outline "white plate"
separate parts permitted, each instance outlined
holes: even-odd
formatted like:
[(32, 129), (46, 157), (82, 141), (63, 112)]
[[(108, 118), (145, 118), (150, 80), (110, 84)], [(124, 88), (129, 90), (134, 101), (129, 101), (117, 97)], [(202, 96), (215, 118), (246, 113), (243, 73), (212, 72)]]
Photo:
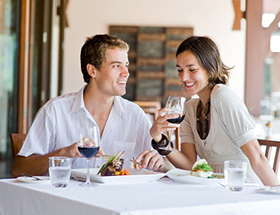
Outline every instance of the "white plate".
[[(191, 171), (175, 168), (167, 172), (167, 176), (175, 181), (180, 183), (197, 184), (217, 184), (218, 182), (223, 183), (224, 181), (224, 179), (210, 178), (204, 178), (190, 175), (190, 173)], [(215, 173), (213, 174), (218, 174), (216, 173)]]
[(17, 179), (17, 181), (29, 183), (39, 183), (46, 182), (50, 182), (50, 178), (47, 176), (34, 176), (40, 179), (42, 180), (35, 180), (37, 179), (32, 177), (26, 176), (23, 176), (15, 178)]
[[(91, 181), (107, 184), (131, 184), (148, 182), (155, 181), (161, 178), (167, 174), (163, 173), (155, 172), (147, 170), (128, 169), (130, 173), (130, 175), (112, 176), (106, 176), (96, 175), (99, 169), (100, 168), (91, 168), (90, 171), (90, 177)], [(71, 171), (71, 175), (77, 178), (82, 179), (86, 179), (86, 175), (87, 171), (86, 169), (72, 169)]]

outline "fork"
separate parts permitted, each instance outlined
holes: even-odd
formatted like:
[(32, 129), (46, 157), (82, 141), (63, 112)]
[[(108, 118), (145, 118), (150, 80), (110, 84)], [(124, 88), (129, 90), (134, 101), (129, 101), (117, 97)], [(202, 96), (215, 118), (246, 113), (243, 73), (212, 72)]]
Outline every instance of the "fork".
[(134, 157), (131, 159), (128, 160), (131, 161), (133, 163), (137, 165), (141, 165), (141, 163), (136, 161), (134, 158)]
[[(134, 160), (136, 159), (134, 157), (131, 159), (128, 160), (135, 164), (140, 165), (141, 165), (141, 163)], [(112, 156), (108, 155), (102, 155), (102, 158), (106, 160), (107, 160)]]
[(25, 177), (34, 178), (36, 180), (43, 180), (40, 178), (32, 175), (26, 174), (21, 175)]

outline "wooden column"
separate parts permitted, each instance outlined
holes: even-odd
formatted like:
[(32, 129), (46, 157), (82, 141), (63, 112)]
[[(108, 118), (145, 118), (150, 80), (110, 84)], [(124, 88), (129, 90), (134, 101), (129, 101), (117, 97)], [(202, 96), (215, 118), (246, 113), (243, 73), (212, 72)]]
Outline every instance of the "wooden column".
[(29, 43), (29, 32), (30, 4), (30, 0), (22, 0), (21, 3), (20, 28), (20, 32), (19, 55), (19, 78), (18, 107), (18, 132), (21, 133), (26, 133), (27, 129), (27, 112), (28, 96), (27, 98), (28, 90), (28, 65)]
[(251, 113), (255, 116), (259, 116), (261, 113), (260, 102), (263, 96), (264, 88), (264, 60), (268, 53), (270, 48), (270, 38), (273, 31), (277, 29), (277, 25), (280, 20), (280, 13), (278, 13), (274, 21), (268, 28), (264, 29), (262, 26), (263, 0), (247, 0), (246, 9), (247, 30), (246, 33), (246, 51), (245, 84), (245, 101), (246, 105)]

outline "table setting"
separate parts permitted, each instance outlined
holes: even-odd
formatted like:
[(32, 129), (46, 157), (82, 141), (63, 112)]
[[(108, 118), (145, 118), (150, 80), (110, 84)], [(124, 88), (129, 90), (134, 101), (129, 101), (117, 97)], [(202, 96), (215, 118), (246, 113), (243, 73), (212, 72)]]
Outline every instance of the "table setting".
[[(279, 214), (280, 208), (280, 187), (267, 187), (262, 185), (245, 183), (246, 165), (242, 166), (240, 162), (226, 161), (224, 170), (225, 174), (213, 173), (211, 168), (205, 159), (198, 160), (194, 165), (191, 171), (175, 168), (165, 173), (144, 169), (138, 169), (134, 159), (121, 159), (125, 151), (121, 151), (116, 154), (102, 157), (106, 160), (102, 167), (96, 168), (73, 169), (68, 157), (49, 157), (49, 176), (41, 176), (23, 175), (17, 178), (5, 179), (0, 179), (0, 215), (34, 215), (64, 214), (71, 215), (83, 214), (114, 215), (138, 215), (143, 214), (148, 215), (213, 214), (217, 215), (232, 214)], [(92, 145), (80, 135), (84, 142), (79, 143), (80, 151), (87, 160), (92, 159), (98, 152), (98, 145)], [(123, 169), (123, 162), (131, 162), (131, 168)], [(238, 172), (237, 177), (230, 177), (232, 172)], [(84, 148), (90, 148), (89, 153)]]
[[(72, 177), (66, 187), (56, 187), (52, 185), (50, 178), (38, 178), (43, 180), (36, 180), (37, 176), (23, 176), (32, 180), (20, 180), (20, 178), (8, 179), (0, 179), (0, 186), (1, 193), (0, 198), (0, 214), (26, 214), (31, 215), (41, 211), (40, 214), (87, 214), (92, 211), (96, 214), (119, 214), (123, 215), (134, 214), (207, 214), (211, 213), (220, 214), (269, 214), (278, 214), (280, 209), (280, 189), (245, 183), (241, 191), (234, 191), (228, 190), (225, 186), (225, 179), (203, 178), (204, 182), (198, 177), (190, 175), (190, 171), (178, 169), (173, 169), (166, 173), (160, 173), (147, 170), (135, 170), (130, 172), (130, 175), (112, 176), (99, 176), (102, 178), (112, 178), (116, 182), (99, 181), (94, 179), (90, 181), (95, 186), (80, 186), (81, 182), (86, 180), (87, 169), (72, 169), (71, 174), (82, 171), (83, 175)], [(98, 170), (89, 168), (90, 177)], [(175, 177), (192, 178), (180, 181)], [(152, 180), (146, 180), (151, 174)], [(143, 181), (139, 180), (142, 176), (146, 179)]]

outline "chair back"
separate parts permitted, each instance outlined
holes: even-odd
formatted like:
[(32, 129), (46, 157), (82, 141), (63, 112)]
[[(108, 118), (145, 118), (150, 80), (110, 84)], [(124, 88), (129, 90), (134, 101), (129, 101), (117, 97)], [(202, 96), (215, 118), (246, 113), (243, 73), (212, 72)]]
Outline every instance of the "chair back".
[[(151, 119), (152, 123), (156, 120), (158, 112), (158, 111), (161, 107), (161, 103), (158, 101), (135, 101), (133, 102), (140, 106), (149, 117)], [(177, 127), (175, 131), (174, 130), (175, 142), (175, 147), (178, 151), (180, 148), (180, 143), (179, 130)], [(171, 139), (173, 139), (170, 137), (173, 137), (170, 131), (168, 131), (167, 134), (168, 138)]]
[(13, 157), (14, 159), (20, 150), (25, 140), (26, 136), (26, 134), (12, 133), (10, 135), (12, 146)]
[(161, 103), (158, 101), (134, 101), (134, 103), (135, 103), (142, 108), (144, 112), (148, 115), (149, 118), (152, 122), (153, 123), (157, 117), (158, 111), (161, 107)]
[[(180, 150), (180, 136), (179, 132), (180, 134), (179, 128), (176, 128), (175, 132), (174, 130), (175, 142), (175, 148), (178, 150)], [(171, 137), (171, 131), (167, 131), (168, 138), (170, 139)]]
[(273, 169), (277, 176), (278, 174), (280, 162), (279, 149), (280, 151), (280, 141), (264, 139), (258, 139), (258, 141), (262, 149), (264, 149), (264, 153), (266, 157), (271, 165)]

